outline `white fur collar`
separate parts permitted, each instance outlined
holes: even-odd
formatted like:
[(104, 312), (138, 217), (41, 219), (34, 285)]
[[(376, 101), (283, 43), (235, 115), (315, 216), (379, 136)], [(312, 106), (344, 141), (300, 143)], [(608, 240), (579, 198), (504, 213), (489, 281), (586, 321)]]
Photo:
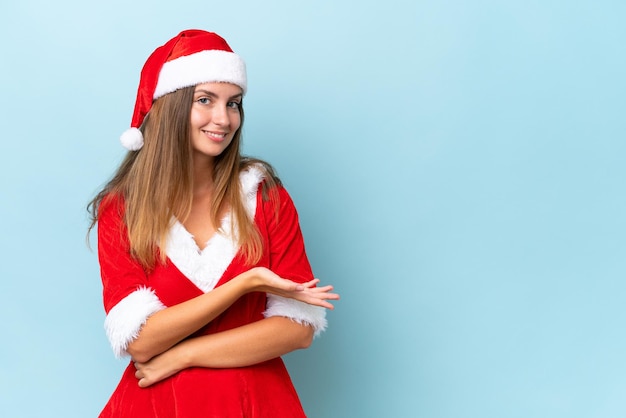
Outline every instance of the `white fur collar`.
[[(204, 249), (200, 251), (192, 236), (178, 220), (174, 220), (173, 225), (170, 229), (167, 240), (166, 251), (167, 255), (173, 264), (193, 283), (204, 292), (212, 290), (234, 258), (239, 248), (235, 241), (230, 234), (232, 218), (229, 212), (222, 221), (221, 227), (211, 238)], [(240, 173), (240, 177), (243, 199), (248, 214), (253, 220), (256, 212), (256, 197), (259, 185), (264, 178), (263, 173), (259, 167), (253, 166)]]

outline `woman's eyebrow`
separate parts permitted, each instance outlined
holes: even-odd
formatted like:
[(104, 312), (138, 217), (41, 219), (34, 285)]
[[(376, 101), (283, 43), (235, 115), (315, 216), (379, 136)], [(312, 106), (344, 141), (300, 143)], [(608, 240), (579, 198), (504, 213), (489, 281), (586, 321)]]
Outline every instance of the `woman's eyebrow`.
[(216, 94), (210, 91), (203, 89), (199, 89), (194, 91), (194, 94), (202, 94), (215, 97), (217, 96)]
[[(218, 95), (208, 90), (203, 89), (199, 89), (194, 91), (194, 95), (199, 94), (203, 94), (212, 97), (218, 97)], [(229, 100), (238, 99), (242, 97), (244, 95), (241, 93), (237, 93), (229, 98)]]

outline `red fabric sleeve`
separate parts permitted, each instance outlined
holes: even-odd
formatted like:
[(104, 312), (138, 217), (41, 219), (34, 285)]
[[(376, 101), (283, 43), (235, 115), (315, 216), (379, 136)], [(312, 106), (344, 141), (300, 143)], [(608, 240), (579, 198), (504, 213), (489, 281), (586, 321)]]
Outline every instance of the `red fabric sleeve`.
[(297, 211), (291, 198), (288, 193), (282, 186), (277, 189), (278, 195), (278, 213), (275, 209), (276, 205), (271, 202), (263, 202), (268, 231), (268, 241), (270, 253), (270, 269), (280, 276), (298, 282), (310, 281), (314, 278), (309, 261), (306, 255), (304, 242), (299, 223)]
[[(314, 278), (305, 250), (304, 242), (299, 223), (297, 212), (292, 200), (285, 189), (281, 187), (278, 191), (279, 198), (278, 205), (278, 213), (274, 210), (277, 206), (270, 204), (265, 204), (265, 215), (268, 226), (270, 257), (270, 269), (280, 276), (298, 282), (307, 282)], [(327, 325), (325, 309), (317, 306), (309, 305), (305, 303), (271, 294), (268, 295), (265, 317), (280, 316), (289, 318), (297, 323), (310, 325), (315, 331), (314, 335), (317, 336), (326, 329)]]
[(103, 299), (106, 314), (123, 299), (133, 292), (143, 287), (147, 287), (147, 276), (141, 265), (130, 256), (130, 247), (126, 227), (123, 221), (123, 202), (121, 198), (111, 196), (102, 207), (98, 222), (98, 252), (103, 288)]

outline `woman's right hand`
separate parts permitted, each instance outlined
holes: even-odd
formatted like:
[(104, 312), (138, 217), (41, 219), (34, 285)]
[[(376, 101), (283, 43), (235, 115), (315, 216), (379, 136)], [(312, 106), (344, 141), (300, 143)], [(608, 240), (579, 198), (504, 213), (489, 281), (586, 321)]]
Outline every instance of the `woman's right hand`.
[(316, 278), (308, 282), (303, 283), (299, 283), (283, 278), (266, 268), (262, 267), (256, 267), (243, 274), (245, 275), (250, 287), (250, 291), (256, 291), (269, 293), (284, 297), (290, 298), (313, 305), (322, 307), (333, 310), (334, 306), (327, 301), (332, 300), (337, 300), (340, 298), (338, 294), (332, 292), (334, 286), (330, 285), (320, 287), (316, 287), (320, 280)]

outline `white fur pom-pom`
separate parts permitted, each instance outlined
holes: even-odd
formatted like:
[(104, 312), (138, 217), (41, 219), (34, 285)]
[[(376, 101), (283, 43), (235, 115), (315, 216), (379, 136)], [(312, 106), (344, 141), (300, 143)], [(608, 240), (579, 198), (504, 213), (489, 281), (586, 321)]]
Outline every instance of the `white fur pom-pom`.
[(127, 149), (131, 151), (136, 151), (142, 148), (144, 141), (143, 135), (139, 129), (133, 127), (127, 130), (121, 135), (120, 140), (122, 145)]

